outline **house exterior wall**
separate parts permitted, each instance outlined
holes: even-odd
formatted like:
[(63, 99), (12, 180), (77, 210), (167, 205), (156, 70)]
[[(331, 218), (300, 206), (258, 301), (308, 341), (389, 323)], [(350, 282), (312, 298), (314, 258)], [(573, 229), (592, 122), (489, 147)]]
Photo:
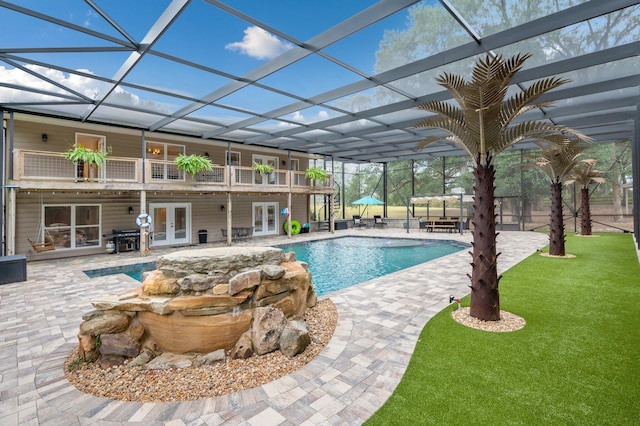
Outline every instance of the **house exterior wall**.
[[(232, 227), (252, 227), (253, 202), (273, 202), (278, 203), (278, 233), (285, 234), (282, 225), (286, 219), (279, 211), (287, 206), (290, 192), (292, 217), (301, 223), (308, 222), (309, 197), (318, 190), (312, 187), (295, 192), (282, 186), (275, 188), (246, 188), (219, 190), (194, 185), (188, 180), (174, 184), (170, 182), (151, 185), (146, 183), (118, 184), (72, 181), (50, 181), (46, 179), (19, 179), (19, 171), (6, 168), (6, 182), (18, 188), (16, 192), (13, 254), (25, 254), (32, 260), (104, 253), (106, 242), (113, 229), (137, 229), (136, 218), (141, 211), (140, 201), (142, 190), (146, 200), (145, 211), (149, 213), (149, 205), (156, 203), (190, 203), (190, 232), (188, 244), (198, 244), (198, 230), (208, 230), (208, 242), (227, 241), (220, 229), (227, 228), (227, 195), (231, 194)], [(106, 145), (112, 148), (109, 157), (141, 158), (143, 141), (185, 145), (185, 154), (207, 154), (214, 164), (225, 165), (226, 150), (240, 153), (241, 166), (251, 167), (254, 153), (277, 158), (277, 167), (287, 170), (289, 158), (297, 160), (302, 171), (309, 165), (307, 155), (254, 147), (248, 148), (243, 145), (217, 141), (209, 141), (181, 136), (147, 133), (135, 130), (31, 116), (21, 116), (13, 121), (13, 132), (7, 135), (7, 162), (15, 160), (12, 151), (63, 153), (74, 145), (76, 133), (94, 134), (106, 137)], [(71, 249), (58, 246), (55, 250), (36, 252), (28, 240), (42, 241), (42, 210), (44, 205), (98, 205), (100, 210), (100, 235), (82, 236), (99, 244)], [(43, 141), (42, 134), (47, 134), (47, 141)], [(128, 213), (131, 206), (134, 213)], [(298, 175), (295, 180), (305, 177)]]

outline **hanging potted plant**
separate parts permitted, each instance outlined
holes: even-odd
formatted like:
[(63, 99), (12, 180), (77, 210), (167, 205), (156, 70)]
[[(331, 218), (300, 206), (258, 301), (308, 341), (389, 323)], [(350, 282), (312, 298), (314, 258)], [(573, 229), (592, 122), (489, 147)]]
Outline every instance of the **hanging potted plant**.
[(108, 147), (105, 152), (91, 149), (78, 144), (74, 147), (68, 149), (64, 154), (65, 158), (76, 164), (79, 168), (82, 167), (82, 174), (85, 179), (91, 178), (95, 178), (97, 174), (96, 168), (101, 168), (105, 165), (107, 156), (111, 151), (111, 147)]
[(265, 174), (267, 175), (273, 172), (274, 169), (271, 165), (267, 164), (259, 163), (255, 162), (254, 161), (253, 166), (255, 172), (261, 174)]
[(322, 168), (318, 167), (311, 167), (306, 170), (305, 175), (306, 178), (311, 180), (312, 184), (316, 182), (320, 183), (324, 183), (328, 178), (328, 174), (326, 170)]
[(174, 163), (178, 169), (182, 171), (191, 175), (192, 177), (199, 173), (207, 171), (211, 171), (213, 169), (213, 165), (211, 161), (208, 157), (200, 155), (194, 154), (189, 155), (179, 154), (174, 161)]

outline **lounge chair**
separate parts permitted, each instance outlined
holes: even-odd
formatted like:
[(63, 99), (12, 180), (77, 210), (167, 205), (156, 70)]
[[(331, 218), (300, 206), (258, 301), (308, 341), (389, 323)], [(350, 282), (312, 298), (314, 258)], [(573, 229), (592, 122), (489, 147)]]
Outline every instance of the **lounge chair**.
[(367, 225), (364, 221), (363, 223), (361, 216), (357, 215), (354, 215), (353, 218), (353, 226), (354, 228), (359, 227), (357, 228), (367, 227)]
[(373, 216), (374, 220), (374, 227), (378, 226), (382, 228), (384, 228), (384, 226), (388, 225), (388, 223), (383, 221), (383, 218), (379, 215), (375, 215)]

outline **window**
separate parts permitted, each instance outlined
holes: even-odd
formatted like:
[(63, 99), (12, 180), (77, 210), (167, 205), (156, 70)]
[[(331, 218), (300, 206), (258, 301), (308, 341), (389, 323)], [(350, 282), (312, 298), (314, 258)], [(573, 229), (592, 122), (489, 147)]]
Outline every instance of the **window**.
[(182, 174), (173, 163), (179, 154), (185, 154), (185, 146), (173, 144), (157, 142), (146, 142), (146, 158), (151, 160), (151, 167), (152, 179), (157, 180), (182, 180), (183, 178)]
[[(240, 166), (241, 164), (241, 156), (240, 152), (231, 151), (230, 153), (231, 159), (230, 165), (235, 166)], [(229, 161), (229, 151), (225, 151), (225, 164), (228, 165)]]
[(45, 205), (43, 208), (45, 241), (49, 239), (53, 241), (57, 249), (75, 249), (94, 246), (100, 246), (101, 226), (101, 205)]

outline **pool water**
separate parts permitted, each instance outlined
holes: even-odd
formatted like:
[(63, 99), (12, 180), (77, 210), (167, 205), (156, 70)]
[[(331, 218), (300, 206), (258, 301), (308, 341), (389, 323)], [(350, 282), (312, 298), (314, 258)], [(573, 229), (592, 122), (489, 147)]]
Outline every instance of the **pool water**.
[(308, 263), (316, 290), (316, 294), (322, 295), (432, 260), (444, 256), (469, 248), (469, 244), (452, 241), (403, 239), (366, 237), (341, 237), (327, 240), (285, 244), (276, 246), (286, 252), (293, 251), (297, 259)]
[(125, 274), (141, 282), (144, 271), (145, 272), (154, 270), (156, 266), (155, 262), (149, 262), (143, 263), (121, 266), (82, 271), (91, 278), (108, 275), (117, 274)]
[[(316, 294), (323, 295), (444, 256), (457, 252), (469, 247), (466, 243), (451, 241), (369, 237), (341, 237), (323, 240), (284, 244), (275, 246), (286, 252), (292, 251), (296, 254), (296, 258), (309, 264), (309, 268), (312, 273)], [(144, 272), (154, 270), (156, 266), (155, 262), (137, 264), (83, 271), (91, 278), (101, 276), (123, 273), (141, 282)]]

